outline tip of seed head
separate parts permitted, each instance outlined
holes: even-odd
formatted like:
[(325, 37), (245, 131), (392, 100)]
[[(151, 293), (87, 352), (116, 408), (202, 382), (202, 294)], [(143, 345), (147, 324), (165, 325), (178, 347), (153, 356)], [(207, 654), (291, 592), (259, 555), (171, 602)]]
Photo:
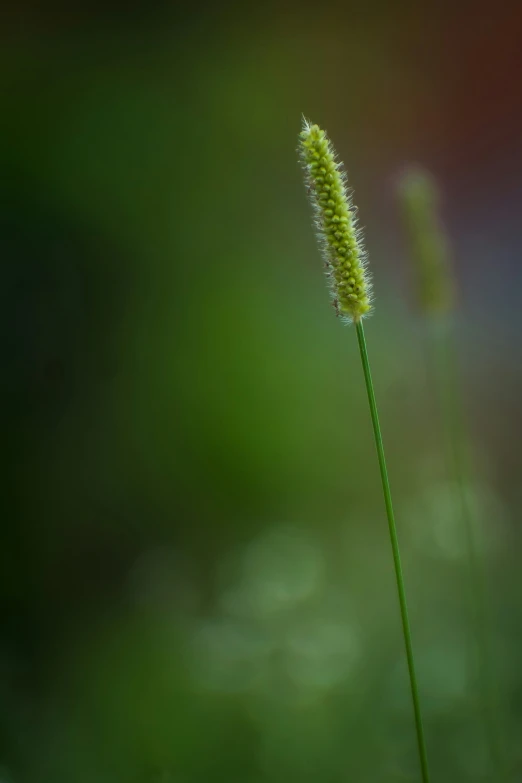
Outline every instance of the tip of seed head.
[(439, 190), (435, 178), (427, 171), (419, 166), (412, 166), (404, 171), (399, 182), (399, 194), (406, 200), (421, 202), (434, 206), (438, 204), (439, 200)]
[(303, 116), (302, 121), (302, 129), (298, 137), (304, 142), (309, 141), (317, 141), (322, 139), (326, 136), (324, 132), (317, 124), (313, 124)]

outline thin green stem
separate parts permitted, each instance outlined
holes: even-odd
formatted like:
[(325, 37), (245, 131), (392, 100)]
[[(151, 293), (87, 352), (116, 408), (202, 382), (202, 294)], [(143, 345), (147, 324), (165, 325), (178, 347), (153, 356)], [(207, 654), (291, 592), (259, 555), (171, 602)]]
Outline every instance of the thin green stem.
[(356, 329), (364, 375), (374, 434), (386, 510), (395, 571), (401, 617), (413, 706), (419, 757), (423, 783), (430, 783), (429, 771), (425, 739), (420, 705), (419, 692), (416, 674), (411, 634), (397, 532), (394, 515), (389, 481), (385, 458), (383, 442), (379, 421), (363, 326), (360, 320), (356, 324)]

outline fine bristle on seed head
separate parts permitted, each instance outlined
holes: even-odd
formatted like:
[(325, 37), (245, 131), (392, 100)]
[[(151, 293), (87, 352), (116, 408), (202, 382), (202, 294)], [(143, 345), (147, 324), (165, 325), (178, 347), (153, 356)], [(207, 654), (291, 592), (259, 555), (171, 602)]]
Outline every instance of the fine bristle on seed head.
[(324, 263), (333, 301), (337, 314), (356, 322), (371, 311), (371, 284), (366, 267), (366, 256), (363, 248), (354, 208), (345, 185), (346, 178), (330, 140), (322, 129), (303, 118), (303, 128), (299, 135), (299, 153), (305, 174), (309, 196), (312, 201)]

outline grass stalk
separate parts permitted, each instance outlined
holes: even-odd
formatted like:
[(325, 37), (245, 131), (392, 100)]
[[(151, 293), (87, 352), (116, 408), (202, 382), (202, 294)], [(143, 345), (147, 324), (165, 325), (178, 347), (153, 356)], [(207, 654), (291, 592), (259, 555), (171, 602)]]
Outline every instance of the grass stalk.
[(372, 310), (371, 282), (360, 229), (357, 224), (356, 212), (346, 185), (346, 174), (326, 133), (319, 127), (303, 119), (303, 126), (299, 138), (299, 155), (303, 166), (308, 193), (314, 210), (315, 222), (334, 308), (338, 317), (355, 324), (369, 403), (390, 534), (413, 705), (420, 765), (423, 783), (429, 783), (429, 771), (413, 651), (399, 547), (383, 445), (362, 320)]
[(434, 383), (436, 390), (445, 443), (448, 472), (455, 488), (456, 499), (463, 528), (467, 554), (469, 598), (472, 626), (472, 653), (476, 667), (480, 706), (492, 762), (499, 780), (508, 781), (507, 762), (497, 718), (496, 687), (489, 636), (489, 616), (485, 578), (478, 549), (474, 519), (466, 487), (469, 471), (464, 453), (465, 431), (453, 337), (453, 320), (448, 313), (441, 317), (428, 321), (428, 336)]
[(362, 320), (358, 320), (355, 324), (364, 376), (370, 410), (388, 523), (398, 595), (411, 692), (420, 765), (423, 783), (429, 783), (430, 779), (425, 739), (415, 665), (411, 633), (400, 554), (399, 544), (393, 508), (390, 486), (386, 464), (382, 435), (380, 426)]
[(504, 751), (496, 704), (496, 687), (489, 633), (490, 629), (486, 582), (478, 547), (476, 523), (467, 490), (469, 472), (464, 449), (466, 439), (454, 343), (454, 313), (457, 300), (450, 243), (439, 214), (440, 196), (436, 181), (426, 172), (416, 166), (405, 172), (399, 184), (398, 193), (408, 239), (415, 274), (417, 303), (426, 324), (427, 354), (432, 385), (435, 389), (445, 447), (447, 474), (455, 490), (455, 501), (462, 527), (467, 554), (469, 601), (472, 631), (470, 640), (472, 665), (476, 667), (478, 690), (477, 700), (495, 773), (502, 781), (507, 779), (507, 759)]

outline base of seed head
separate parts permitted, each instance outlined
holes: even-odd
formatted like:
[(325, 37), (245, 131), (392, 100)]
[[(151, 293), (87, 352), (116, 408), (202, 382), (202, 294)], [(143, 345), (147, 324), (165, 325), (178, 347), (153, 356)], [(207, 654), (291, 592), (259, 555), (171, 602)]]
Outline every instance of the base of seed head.
[(366, 267), (366, 259), (354, 209), (345, 186), (345, 176), (331, 143), (323, 129), (304, 120), (303, 129), (299, 135), (299, 154), (305, 173), (307, 188), (314, 210), (316, 224), (326, 272), (332, 295), (332, 302), (338, 316), (350, 321), (357, 322), (371, 311), (371, 285)]

